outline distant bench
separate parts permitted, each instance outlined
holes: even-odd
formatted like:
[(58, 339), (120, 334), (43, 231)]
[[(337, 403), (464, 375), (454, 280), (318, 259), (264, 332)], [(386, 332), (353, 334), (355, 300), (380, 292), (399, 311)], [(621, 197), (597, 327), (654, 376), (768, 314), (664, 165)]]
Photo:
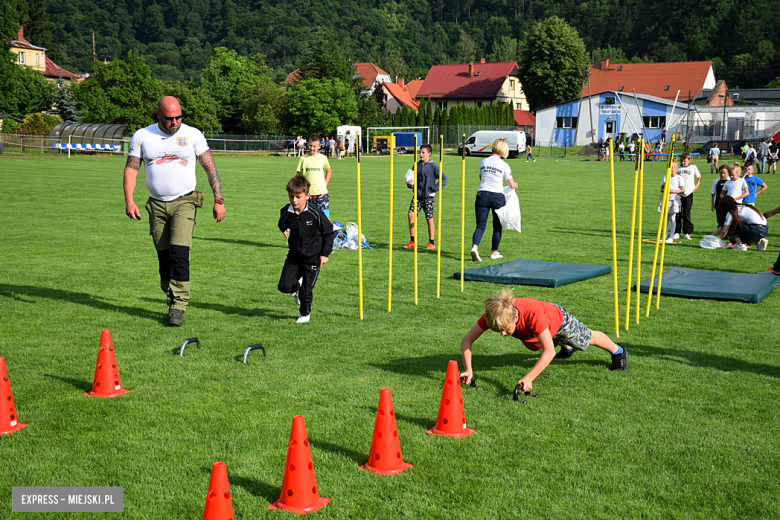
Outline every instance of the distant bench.
[(115, 145), (111, 144), (78, 144), (61, 143), (57, 144), (53, 144), (52, 147), (61, 149), (82, 150), (86, 150), (91, 151), (95, 150), (110, 151), (118, 151), (119, 147)]

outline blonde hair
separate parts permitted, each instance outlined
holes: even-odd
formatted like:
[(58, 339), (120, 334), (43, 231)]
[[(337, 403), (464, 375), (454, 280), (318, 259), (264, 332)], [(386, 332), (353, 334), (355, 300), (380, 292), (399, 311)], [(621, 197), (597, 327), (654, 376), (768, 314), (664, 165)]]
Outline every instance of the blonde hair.
[(517, 313), (514, 304), (514, 296), (512, 287), (508, 287), (498, 291), (485, 300), (485, 319), (487, 324), (490, 329), (496, 332), (500, 332), (508, 328), (509, 325), (516, 321), (517, 317)]
[(496, 139), (492, 145), (492, 153), (500, 156), (505, 159), (508, 157), (509, 148), (507, 142), (503, 139)]

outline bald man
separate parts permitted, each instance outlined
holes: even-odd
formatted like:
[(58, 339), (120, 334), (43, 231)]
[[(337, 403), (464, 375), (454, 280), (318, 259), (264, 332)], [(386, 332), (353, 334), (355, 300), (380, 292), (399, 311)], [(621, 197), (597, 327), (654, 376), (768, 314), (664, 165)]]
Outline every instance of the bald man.
[(214, 197), (213, 215), (218, 223), (225, 218), (224, 200), (222, 196), (220, 178), (204, 135), (197, 129), (182, 123), (182, 111), (177, 98), (167, 96), (160, 100), (157, 112), (158, 123), (139, 130), (133, 135), (124, 172), (123, 184), (126, 204), (126, 215), (134, 220), (141, 220), (139, 209), (133, 198), (137, 177), (142, 161), (144, 165), (146, 185), (149, 190), (149, 197), (145, 205), (150, 221), (150, 231), (158, 257), (161, 288), (167, 297), (168, 313), (165, 319), (172, 326), (182, 326), (184, 313), (190, 298), (190, 277), (189, 260), (197, 209), (203, 205), (203, 193), (196, 191), (196, 159), (206, 172)]

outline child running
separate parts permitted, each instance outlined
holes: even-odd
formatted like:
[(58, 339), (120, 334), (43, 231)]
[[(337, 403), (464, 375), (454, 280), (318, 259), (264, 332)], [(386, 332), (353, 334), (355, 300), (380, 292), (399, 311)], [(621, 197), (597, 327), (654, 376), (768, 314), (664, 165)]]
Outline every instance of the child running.
[[(680, 194), (684, 192), (681, 181), (677, 174), (678, 167), (676, 157), (672, 162), (671, 174), (669, 192), (669, 203), (667, 219), (668, 236), (666, 238), (666, 243), (674, 243), (673, 238), (675, 234), (676, 220), (676, 216), (679, 212), (681, 208), (681, 201)], [(661, 182), (661, 198), (659, 202), (658, 211), (663, 212), (663, 195), (665, 184), (665, 177)]]
[(279, 292), (293, 295), (299, 307), (299, 315), (296, 323), (306, 323), (310, 321), (311, 308), (313, 297), (313, 290), (322, 266), (328, 262), (328, 257), (332, 251), (335, 234), (331, 222), (315, 204), (309, 202), (309, 181), (302, 176), (297, 175), (288, 182), (286, 187), (290, 202), (281, 209), (278, 226), (288, 240), (289, 251), (283, 267), (278, 287)]
[[(426, 249), (435, 249), (435, 229), (433, 217), (436, 192), (447, 185), (447, 178), (445, 174), (440, 181), (438, 164), (430, 160), (432, 153), (432, 148), (430, 144), (422, 144), (419, 152), (420, 160), (417, 164), (417, 214), (422, 208), (426, 218), (429, 236), (429, 242)], [(414, 196), (410, 202), (408, 217), (410, 233), (410, 242), (403, 247), (408, 249), (415, 247), (415, 223)], [(413, 179), (406, 184), (410, 189), (414, 189)]]
[[(469, 383), (473, 380), (472, 353), (472, 344), (488, 329), (498, 332), (503, 336), (511, 336), (522, 341), (525, 347), (533, 351), (542, 351), (541, 356), (532, 369), (517, 383), (522, 384), (524, 391), (530, 391), (534, 380), (550, 363), (553, 359), (568, 359), (576, 350), (585, 351), (590, 344), (606, 350), (611, 354), (612, 364), (609, 370), (616, 371), (627, 370), (627, 351), (613, 341), (604, 333), (588, 329), (561, 306), (531, 298), (514, 298), (512, 288), (504, 288), (485, 300), (485, 312), (462, 340), (461, 349), (465, 370), (461, 375)], [(555, 344), (561, 345), (560, 351), (555, 354)]]

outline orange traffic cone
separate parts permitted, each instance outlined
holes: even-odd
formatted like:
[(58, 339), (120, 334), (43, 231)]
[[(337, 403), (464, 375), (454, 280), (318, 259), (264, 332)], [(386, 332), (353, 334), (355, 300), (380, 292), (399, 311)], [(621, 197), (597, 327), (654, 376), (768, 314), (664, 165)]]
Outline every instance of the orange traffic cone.
[(122, 389), (117, 366), (110, 330), (104, 329), (101, 334), (101, 338), (99, 351), (93, 383), (92, 391), (82, 394), (109, 398), (130, 392), (129, 390)]
[(0, 357), (0, 435), (6, 434), (10, 434), (18, 430), (27, 426), (18, 422), (16, 411), (11, 388), (4, 357)]
[(226, 467), (224, 462), (215, 462), (213, 465), (203, 515), (203, 520), (234, 520), (234, 515)]
[(368, 462), (360, 467), (361, 470), (366, 470), (384, 475), (399, 474), (413, 465), (403, 462), (392, 401), (391, 393), (389, 388), (381, 389), (379, 404), (376, 416), (374, 430)]
[(293, 418), (280, 499), (269, 505), (268, 510), (282, 509), (300, 514), (304, 514), (316, 511), (330, 502), (329, 498), (320, 497), (319, 495), (303, 416), (297, 414)]
[(464, 437), (469, 435), (475, 431), (466, 427), (466, 422), (461, 389), (459, 382), (458, 366), (457, 361), (453, 360), (449, 362), (438, 413), (436, 424), (433, 428), (426, 432), (430, 434), (455, 437)]

